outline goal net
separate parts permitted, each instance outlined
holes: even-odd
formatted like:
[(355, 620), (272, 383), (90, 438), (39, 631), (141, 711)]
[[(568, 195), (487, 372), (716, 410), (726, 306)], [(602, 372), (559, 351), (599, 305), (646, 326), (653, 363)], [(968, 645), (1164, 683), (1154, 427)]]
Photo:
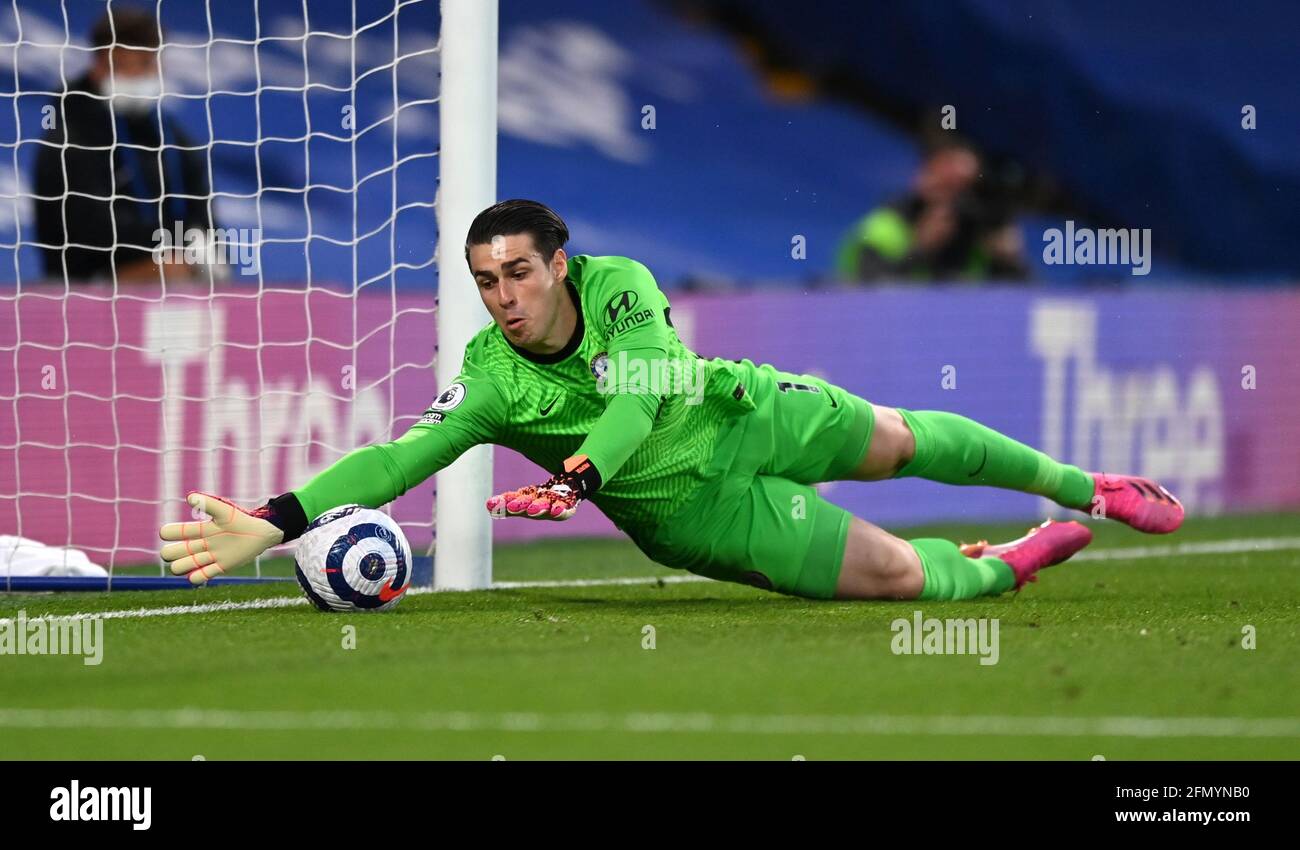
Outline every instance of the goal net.
[[(125, 576), (167, 576), (157, 556), (157, 528), (164, 521), (191, 518), (185, 493), (201, 489), (250, 507), (299, 485), (352, 448), (400, 437), (459, 366), (467, 334), (487, 321), (459, 300), (437, 304), (440, 261), (461, 259), (437, 254), (440, 220), (451, 233), (463, 233), (473, 212), (494, 201), (495, 115), (495, 3), (466, 0), (152, 0), (148, 2), (15, 0), (0, 15), (0, 169), (0, 404), (0, 588), (126, 586)], [(433, 553), (433, 480), (409, 490), (389, 507), (418, 553)], [(439, 576), (446, 586), (482, 586), (488, 579), (486, 520), (474, 516), (452, 539), (469, 560)], [(484, 493), (491, 482), (485, 452), (472, 452), (454, 467)], [(466, 116), (455, 140), (442, 138), (451, 106)], [(237, 575), (262, 578), (267, 558), (290, 554), (282, 547)], [(467, 42), (446, 50), (453, 21)], [(454, 155), (493, 162), (445, 162)]]

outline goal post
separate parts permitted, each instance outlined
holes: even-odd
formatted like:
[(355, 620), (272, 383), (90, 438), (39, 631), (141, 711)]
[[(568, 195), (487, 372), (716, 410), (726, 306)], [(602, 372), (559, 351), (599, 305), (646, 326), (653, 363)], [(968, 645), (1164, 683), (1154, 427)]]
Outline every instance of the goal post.
[[(463, 239), (475, 214), (496, 202), (498, 0), (442, 0), (440, 116), (440, 169), (437, 209), (440, 236), (438, 253), (437, 376), (439, 389), (451, 384), (460, 369), (467, 342), (491, 319), (469, 279), (462, 251)], [(465, 452), (457, 461), (437, 474), (434, 527), (435, 537), (434, 584), (437, 589), (476, 589), (490, 586), (492, 572), (490, 519), (484, 507), (492, 486), (492, 446), (480, 445)]]

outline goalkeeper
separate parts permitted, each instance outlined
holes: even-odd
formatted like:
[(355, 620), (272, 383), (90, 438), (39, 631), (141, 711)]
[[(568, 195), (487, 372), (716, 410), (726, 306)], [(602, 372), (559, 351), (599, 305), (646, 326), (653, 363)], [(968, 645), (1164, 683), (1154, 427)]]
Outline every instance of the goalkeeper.
[(1184, 509), (1166, 489), (1144, 478), (1085, 473), (960, 415), (938, 411), (914, 411), (873, 404), (821, 379), (743, 360), (704, 359), (687, 350), (673, 328), (668, 301), (644, 265), (623, 257), (566, 256), (567, 226), (552, 210), (534, 201), (510, 199), (479, 213), (468, 232), (465, 258), (492, 321), (468, 344), (461, 373), (400, 439), (354, 450), (301, 486), (248, 513), (217, 497), (192, 492), (189, 503), (213, 516), (209, 522), (170, 523), (162, 528), (162, 557), (197, 584), (249, 561), (271, 546), (297, 538), (314, 518), (341, 504), (384, 505), (429, 477), (475, 444), (492, 443), (515, 449), (552, 474), (548, 481), (495, 495), (485, 505), (492, 516), (552, 521), (569, 519), (585, 500), (593, 502), (654, 561), (702, 575), (812, 598), (962, 600), (1019, 588), (1041, 569), (1064, 560), (1089, 543), (1092, 534), (1079, 522), (1047, 522), (1011, 543), (958, 545), (942, 538), (900, 539), (823, 499), (812, 485), (818, 482), (919, 477), (948, 484), (996, 486), (1045, 496), (1064, 506), (1087, 511), (1101, 504), (1107, 517), (1151, 533), (1173, 532), (1181, 523)]

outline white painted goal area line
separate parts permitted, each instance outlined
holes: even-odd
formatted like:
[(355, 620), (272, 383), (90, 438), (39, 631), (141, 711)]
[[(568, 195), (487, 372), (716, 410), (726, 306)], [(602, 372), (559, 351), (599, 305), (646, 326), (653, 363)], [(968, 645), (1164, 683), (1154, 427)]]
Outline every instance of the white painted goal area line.
[[(1082, 552), (1072, 558), (1071, 562), (1086, 561), (1130, 560), (1222, 554), (1243, 554), (1266, 551), (1300, 550), (1300, 537), (1274, 537), (1267, 538), (1208, 541), (1095, 550)], [(27, 622), (39, 620), (60, 621), (93, 618), (111, 619), (155, 617), (294, 607), (309, 604), (304, 596), (283, 596), (250, 600), (76, 613), (63, 615), (50, 614), (28, 617)], [(585, 579), (493, 582), (492, 589), (570, 588), (692, 583), (714, 581), (708, 578), (691, 574), (676, 575)], [(411, 588), (407, 593), (413, 595), (436, 592), (428, 588)], [(0, 618), (0, 625), (11, 625), (13, 618)]]
[(1300, 718), (1118, 717), (859, 715), (809, 715), (642, 712), (617, 713), (603, 712), (568, 713), (443, 711), (439, 712), (223, 710), (188, 707), (176, 709), (40, 709), (0, 708), (0, 729), (96, 729), (280, 731), (348, 731), (578, 733), (693, 733), (750, 735), (961, 736), (1145, 738), (1300, 738)]

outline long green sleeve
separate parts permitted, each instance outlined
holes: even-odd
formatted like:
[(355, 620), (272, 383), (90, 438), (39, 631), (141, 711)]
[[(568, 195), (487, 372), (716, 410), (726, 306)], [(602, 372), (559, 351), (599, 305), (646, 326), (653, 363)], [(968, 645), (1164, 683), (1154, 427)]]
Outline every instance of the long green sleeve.
[(610, 387), (611, 397), (606, 408), (575, 454), (587, 456), (605, 481), (610, 480), (651, 433), (663, 395), (650, 379), (652, 365), (663, 360), (667, 353), (661, 348), (624, 349), (622, 362), (630, 363), (629, 380), (622, 381), (615, 387)]
[[(600, 307), (592, 324), (608, 338), (606, 379), (602, 391), (608, 401), (604, 410), (575, 453), (589, 458), (604, 482), (609, 482), (650, 435), (665, 395), (671, 388), (660, 386), (654, 375), (662, 373), (673, 345), (673, 335), (666, 319), (660, 320), (656, 310), (650, 309), (664, 300), (650, 272), (640, 264), (627, 261), (590, 275), (585, 283), (586, 297)], [(679, 353), (675, 359), (681, 362), (694, 362), (694, 355)]]
[(465, 451), (476, 444), (493, 442), (505, 414), (506, 406), (491, 378), (467, 362), (461, 376), (435, 399), (419, 421), (397, 440), (363, 447), (350, 452), (294, 491), (309, 522), (334, 507), (351, 503), (377, 508), (395, 499), (451, 463)]
[(298, 498), (309, 522), (334, 507), (345, 504), (359, 504), (369, 507), (379, 507), (393, 500), (432, 475), (455, 459), (464, 449), (454, 450), (444, 433), (422, 428), (412, 428), (402, 437), (390, 443), (365, 446), (352, 451), (312, 478), (302, 487), (293, 491)]

